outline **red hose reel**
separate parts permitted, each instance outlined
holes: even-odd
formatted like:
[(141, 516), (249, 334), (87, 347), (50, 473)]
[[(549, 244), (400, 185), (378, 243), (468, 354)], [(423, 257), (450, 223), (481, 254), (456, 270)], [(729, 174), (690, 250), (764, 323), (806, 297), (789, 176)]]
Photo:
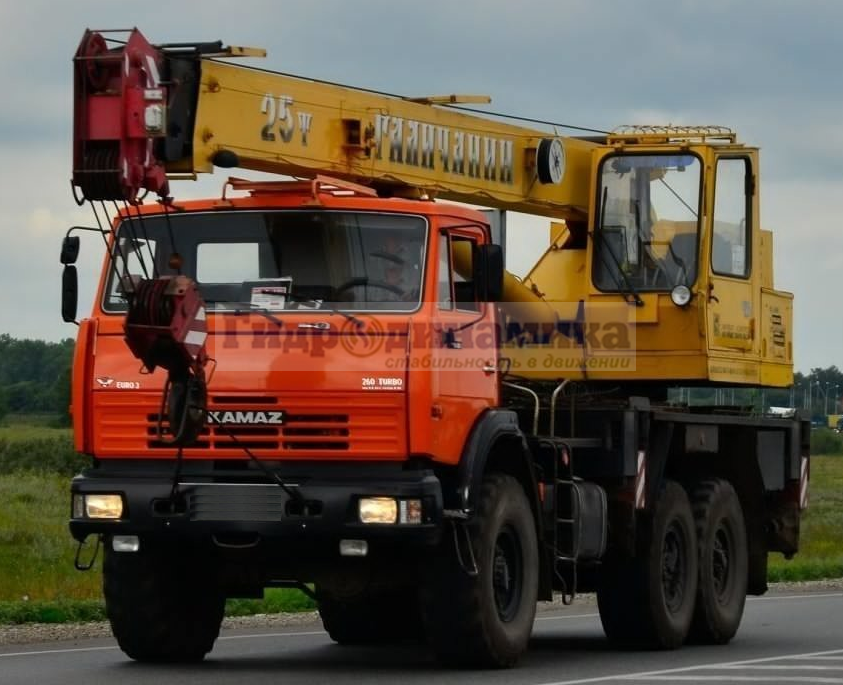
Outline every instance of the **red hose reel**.
[[(195, 281), (182, 275), (147, 279), (137, 279), (125, 284), (124, 291), (130, 303), (124, 326), (126, 342), (131, 351), (151, 373), (159, 365), (169, 372), (162, 403), (162, 418), (159, 422), (159, 439), (181, 447), (195, 442), (206, 423), (207, 397), (205, 370), (208, 359), (206, 348), (207, 331), (205, 305)], [(163, 426), (163, 416), (165, 409), (169, 424), (169, 436), (165, 438)]]

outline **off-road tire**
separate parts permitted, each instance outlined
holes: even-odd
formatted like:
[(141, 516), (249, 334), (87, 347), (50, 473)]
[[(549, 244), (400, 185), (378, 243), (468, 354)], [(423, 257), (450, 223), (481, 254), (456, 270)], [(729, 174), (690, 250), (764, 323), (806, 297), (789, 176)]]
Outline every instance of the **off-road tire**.
[(682, 645), (689, 631), (695, 603), (699, 575), (696, 530), (689, 500), (682, 486), (672, 481), (667, 481), (654, 506), (648, 529), (638, 531), (644, 536), (644, 545), (638, 556), (631, 560), (608, 562), (602, 572), (597, 594), (600, 617), (606, 636), (613, 642), (624, 646), (654, 649), (674, 649)]
[(453, 535), (449, 531), (422, 584), (421, 607), (428, 640), (440, 661), (453, 666), (503, 668), (513, 666), (526, 649), (533, 625), (538, 591), (538, 546), (535, 520), (523, 488), (512, 476), (492, 473), (484, 478), (476, 513), (466, 526), (478, 572), (476, 576), (470, 576), (462, 566), (470, 564), (464, 534), (461, 539), (463, 564), (458, 561)]
[(199, 662), (211, 650), (218, 635), (223, 616), (225, 598), (208, 577), (207, 569), (189, 561), (188, 556), (175, 550), (146, 549), (143, 540), (138, 553), (113, 552), (110, 539), (106, 539), (103, 573), (103, 586), (107, 613), (113, 633), (122, 651), (134, 660), (146, 662)]
[(699, 553), (699, 585), (689, 641), (705, 644), (726, 644), (736, 634), (742, 618), (746, 598), (748, 578), (748, 553), (746, 528), (741, 504), (732, 485), (724, 480), (714, 479), (702, 482), (695, 488), (692, 497), (692, 505), (697, 534)]
[(418, 593), (415, 588), (372, 590), (352, 599), (340, 599), (320, 592), (317, 585), (318, 609), (324, 628), (333, 641), (341, 645), (397, 644), (404, 642), (419, 642), (425, 638), (420, 614)]

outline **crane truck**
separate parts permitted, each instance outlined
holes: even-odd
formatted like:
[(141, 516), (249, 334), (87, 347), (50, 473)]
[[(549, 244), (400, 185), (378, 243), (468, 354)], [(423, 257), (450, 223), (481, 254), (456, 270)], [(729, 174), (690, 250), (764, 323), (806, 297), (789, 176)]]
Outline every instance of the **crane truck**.
[[(79, 238), (71, 228), (63, 242), (63, 319), (79, 323), (74, 359), (72, 409), (76, 450), (91, 457), (90, 466), (72, 480), (70, 530), (80, 546), (90, 537), (103, 545), (103, 585), (108, 617), (122, 651), (137, 661), (201, 661), (217, 639), (227, 597), (261, 597), (267, 587), (297, 587), (314, 597), (326, 631), (340, 645), (425, 640), (445, 664), (512, 667), (527, 648), (538, 601), (595, 591), (604, 632), (615, 643), (671, 650), (688, 641), (726, 644), (738, 631), (746, 596), (765, 593), (768, 553), (797, 553), (800, 517), (807, 503), (810, 425), (800, 417), (773, 416), (744, 407), (693, 406), (668, 392), (676, 386), (787, 386), (792, 383), (792, 295), (773, 289), (772, 234), (759, 226), (759, 153), (726, 127), (631, 126), (604, 133), (564, 136), (465, 110), (477, 96), (403, 97), (244, 66), (231, 58), (259, 55), (258, 51), (212, 43), (154, 45), (135, 29), (123, 34), (86, 31), (75, 57), (73, 190), (78, 203), (89, 203), (108, 247), (91, 315), (76, 322)], [(548, 217), (548, 248), (523, 279), (505, 271), (500, 213), (513, 210)], [(184, 201), (170, 196), (170, 181), (233, 167), (278, 175), (269, 182), (229, 178), (218, 198)]]

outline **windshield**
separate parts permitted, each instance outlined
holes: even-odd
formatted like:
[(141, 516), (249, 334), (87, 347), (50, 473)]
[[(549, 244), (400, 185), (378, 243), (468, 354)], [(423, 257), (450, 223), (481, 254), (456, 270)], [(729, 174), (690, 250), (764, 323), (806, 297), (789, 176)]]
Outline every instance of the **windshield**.
[(107, 311), (126, 311), (126, 303), (119, 286), (126, 267), (129, 273), (143, 277), (161, 275), (177, 273), (170, 266), (173, 251), (181, 257), (181, 272), (196, 280), (210, 310), (227, 311), (254, 309), (273, 311), (333, 309), (356, 311), (410, 311), (420, 306), (426, 224), (422, 217), (376, 213), (317, 211), (285, 211), (263, 212), (242, 211), (169, 215), (169, 228), (164, 216), (124, 219), (118, 230), (114, 263), (103, 305)]
[(634, 294), (638, 291), (669, 290), (679, 284), (692, 285), (696, 279), (697, 271), (700, 184), (701, 176), (699, 158), (689, 154), (677, 155), (614, 155), (603, 160), (601, 167), (599, 205), (594, 237), (593, 279), (596, 287), (604, 291)]

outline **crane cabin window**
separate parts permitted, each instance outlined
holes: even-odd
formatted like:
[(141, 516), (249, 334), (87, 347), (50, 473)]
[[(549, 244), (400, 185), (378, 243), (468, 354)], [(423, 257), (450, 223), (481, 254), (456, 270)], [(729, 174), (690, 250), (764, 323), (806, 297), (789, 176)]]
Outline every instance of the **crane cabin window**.
[(678, 285), (691, 286), (697, 278), (699, 246), (699, 212), (701, 193), (701, 161), (692, 154), (644, 154), (628, 155), (610, 155), (601, 162), (597, 218), (593, 233), (593, 258), (592, 276), (595, 286), (603, 292), (618, 292), (631, 296), (640, 291), (669, 291)]
[(115, 259), (103, 302), (105, 312), (125, 312), (127, 303), (120, 286), (125, 272), (143, 278), (177, 273), (170, 268), (170, 256), (175, 252), (181, 256), (181, 272), (197, 281), (209, 310), (218, 312), (324, 310), (373, 311), (413, 311), (420, 306), (426, 249), (427, 221), (421, 216), (364, 212), (290, 210), (286, 211), (240, 211), (169, 214), (169, 225), (163, 217), (144, 217), (142, 225), (133, 225), (136, 219), (125, 219), (119, 228), (114, 248)]
[(712, 269), (716, 274), (741, 278), (747, 278), (750, 273), (748, 220), (751, 197), (749, 190), (751, 185), (751, 177), (749, 161), (745, 158), (721, 158), (717, 161), (715, 181), (714, 221), (712, 237)]

